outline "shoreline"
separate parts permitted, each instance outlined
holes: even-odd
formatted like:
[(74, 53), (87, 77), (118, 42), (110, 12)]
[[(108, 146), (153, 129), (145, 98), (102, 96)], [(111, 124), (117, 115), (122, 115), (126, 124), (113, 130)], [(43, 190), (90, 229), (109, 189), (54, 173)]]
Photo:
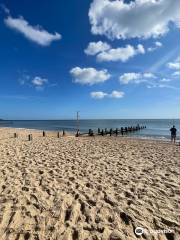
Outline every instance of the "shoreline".
[[(159, 137), (143, 136), (131, 135), (131, 132), (128, 136), (128, 134), (123, 136), (119, 135), (118, 138), (127, 139), (137, 140), (148, 141), (155, 141), (165, 143), (171, 143), (171, 140), (169, 136), (169, 138), (163, 137)], [(20, 128), (6, 127), (2, 127), (1, 125), (0, 130), (7, 129), (16, 131), (22, 131), (38, 133), (40, 134), (41, 133), (44, 131), (48, 133), (53, 134), (51, 133), (57, 134), (58, 132), (61, 133), (64, 131), (62, 130), (58, 131), (54, 130), (49, 130), (25, 128)], [(74, 136), (75, 138), (76, 131), (69, 131), (65, 130), (67, 136)], [(175, 144), (180, 143), (180, 139), (178, 136)], [(86, 135), (83, 135), (79, 137), (82, 138), (87, 137), (91, 137), (90, 136)], [(111, 137), (109, 136), (110, 135), (105, 135), (104, 138), (106, 137)], [(95, 137), (100, 137), (101, 139), (101, 136), (95, 135)], [(112, 137), (116, 137), (114, 136), (110, 136)]]

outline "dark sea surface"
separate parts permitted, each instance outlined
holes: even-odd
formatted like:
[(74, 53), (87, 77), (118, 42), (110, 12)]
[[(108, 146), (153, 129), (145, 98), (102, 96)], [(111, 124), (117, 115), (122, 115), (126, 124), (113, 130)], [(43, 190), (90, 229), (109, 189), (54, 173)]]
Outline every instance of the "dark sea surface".
[[(87, 132), (90, 128), (96, 131), (99, 128), (103, 129), (106, 128), (108, 129), (113, 128), (118, 128), (131, 126), (135, 126), (138, 124), (146, 126), (146, 129), (136, 132), (129, 134), (129, 136), (144, 138), (153, 138), (165, 140), (170, 138), (170, 133), (169, 129), (171, 128), (174, 123), (178, 131), (177, 138), (180, 139), (180, 119), (174, 119), (176, 120), (168, 119), (107, 119), (109, 120), (101, 119), (97, 120), (93, 120), (80, 120), (79, 123), (80, 132), (85, 133), (83, 132)], [(0, 121), (0, 127), (24, 128), (33, 129), (59, 131), (65, 130), (66, 131), (75, 132), (77, 128), (77, 124), (76, 120), (38, 120), (40, 121), (34, 120), (14, 120), (10, 121)]]

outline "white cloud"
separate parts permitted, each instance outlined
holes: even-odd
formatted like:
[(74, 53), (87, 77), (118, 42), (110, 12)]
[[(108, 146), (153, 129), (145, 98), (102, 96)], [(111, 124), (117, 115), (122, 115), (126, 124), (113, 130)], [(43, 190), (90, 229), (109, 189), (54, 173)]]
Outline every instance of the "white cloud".
[(88, 46), (85, 50), (84, 52), (88, 55), (92, 55), (92, 56), (97, 54), (97, 53), (105, 51), (110, 49), (111, 47), (110, 45), (105, 42), (99, 41), (97, 42), (90, 42)]
[(74, 80), (75, 83), (79, 83), (84, 85), (87, 84), (87, 85), (91, 85), (104, 82), (108, 80), (111, 76), (106, 69), (100, 70), (99, 71), (94, 68), (84, 68), (76, 67), (72, 69), (71, 68), (70, 74), (73, 76)]
[(157, 47), (162, 47), (163, 45), (161, 42), (157, 41), (155, 43), (156, 48)]
[(148, 79), (154, 79), (157, 77), (154, 74), (150, 73), (136, 73), (133, 72), (129, 73), (125, 73), (119, 77), (119, 79), (120, 83), (125, 84), (133, 83), (138, 84), (143, 82), (147, 82)]
[(142, 44), (138, 44), (136, 52), (140, 54), (144, 54), (145, 52), (144, 46)]
[(172, 75), (176, 77), (180, 76), (180, 71), (175, 71)]
[(159, 81), (161, 82), (171, 82), (173, 80), (166, 78), (164, 78)]
[(120, 61), (125, 62), (129, 60), (131, 58), (138, 54), (144, 54), (145, 52), (144, 46), (141, 44), (137, 45), (137, 48), (134, 47), (130, 45), (125, 46), (127, 47), (122, 47), (113, 49), (110, 45), (104, 42), (100, 41), (98, 42), (93, 42), (89, 43), (88, 47), (85, 49), (85, 53), (88, 55), (92, 55), (92, 56), (97, 54), (97, 61), (101, 62), (106, 61)]
[(22, 17), (17, 18), (13, 18), (10, 16), (8, 16), (4, 21), (6, 25), (7, 26), (12, 29), (17, 31), (24, 35), (26, 38), (42, 46), (46, 46), (50, 45), (53, 41), (59, 40), (61, 39), (61, 35), (58, 33), (52, 34), (43, 29), (42, 27), (38, 25), (36, 26), (32, 26)]
[(137, 48), (132, 47), (134, 46), (128, 45), (125, 47), (113, 49), (112, 48), (107, 51), (102, 52), (97, 55), (97, 60), (101, 62), (106, 61), (120, 61), (125, 62), (129, 60), (131, 58), (138, 54), (143, 54), (145, 53), (145, 49), (144, 49), (143, 45), (139, 44), (137, 47)]
[(150, 52), (152, 52), (158, 49), (159, 47), (160, 49), (163, 45), (161, 42), (157, 41), (155, 42), (153, 47), (149, 47), (147, 50)]
[(91, 92), (91, 94), (90, 94), (92, 98), (99, 99), (103, 99), (106, 95), (107, 97), (107, 93), (101, 92), (103, 91), (100, 91), (96, 92)]
[(121, 75), (119, 79), (121, 83), (126, 84), (128, 84), (130, 82), (137, 82), (137, 79), (138, 81), (141, 77), (141, 74), (137, 73), (132, 73), (134, 72), (130, 73), (125, 73), (122, 75)]
[(31, 77), (29, 74), (25, 73), (23, 73), (21, 77), (18, 80), (20, 85), (22, 86), (26, 86), (32, 88), (32, 87), (36, 89), (37, 90), (42, 90), (46, 87), (51, 87), (56, 86), (58, 85), (54, 83), (50, 83), (48, 79), (46, 78), (44, 78), (40, 76)]
[(44, 90), (46, 84), (47, 86), (48, 82), (48, 79), (37, 76), (33, 78), (31, 82), (31, 83), (35, 88), (37, 90)]
[(149, 78), (154, 79), (157, 77), (152, 73), (145, 73), (141, 75), (143, 79), (144, 78), (149, 79)]
[(91, 97), (95, 99), (102, 99), (106, 97), (111, 98), (117, 98), (115, 99), (123, 98), (125, 94), (125, 93), (121, 91), (117, 91), (115, 90), (110, 93), (106, 93), (101, 91), (93, 92), (90, 93)]
[(178, 58), (173, 62), (171, 62), (167, 63), (167, 67), (170, 69), (176, 70), (180, 70), (180, 59)]
[(123, 98), (125, 94), (124, 93), (124, 92), (114, 90), (114, 92), (113, 90), (111, 94), (109, 94), (109, 97), (114, 98)]
[(180, 90), (180, 88), (173, 86), (165, 84), (161, 84), (157, 83), (156, 84), (152, 84), (147, 86), (147, 88), (151, 89), (154, 88), (164, 88), (176, 90)]
[(175, 63), (171, 62), (169, 64), (168, 62), (168, 67), (171, 69), (179, 70), (180, 68), (180, 62), (173, 62)]
[(33, 85), (37, 87), (41, 87), (45, 85), (47, 82), (48, 84), (48, 79), (46, 79), (41, 77), (35, 76), (37, 77), (33, 77), (35, 78), (31, 80), (33, 81), (31, 81)]
[(170, 23), (173, 23), (176, 27), (180, 27), (180, 0), (139, 0), (131, 1), (128, 3), (122, 0), (93, 0), (89, 12), (89, 17), (92, 28), (91, 29), (92, 33), (95, 34), (105, 35), (109, 38), (114, 39), (123, 39), (134, 38), (136, 37), (141, 38), (158, 37), (163, 35), (168, 32), (170, 27)]

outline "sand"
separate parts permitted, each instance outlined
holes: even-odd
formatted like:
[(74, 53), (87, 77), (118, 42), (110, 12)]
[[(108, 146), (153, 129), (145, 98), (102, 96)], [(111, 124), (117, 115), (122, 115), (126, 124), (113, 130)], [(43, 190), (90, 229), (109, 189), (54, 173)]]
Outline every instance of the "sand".
[[(139, 239), (178, 240), (180, 236), (180, 174), (179, 170), (180, 162), (180, 147), (171, 144), (154, 141), (136, 140), (119, 137), (85, 137), (77, 138), (70, 136), (57, 138), (55, 133), (48, 133), (47, 137), (43, 138), (41, 133), (35, 131), (7, 129), (0, 129), (0, 240), (19, 240), (23, 239), (46, 240), (86, 240), (130, 240)], [(134, 232), (137, 226), (144, 228), (144, 234), (139, 237)], [(27, 135), (30, 131), (33, 135), (33, 141), (27, 141)], [(13, 138), (13, 132), (18, 132), (18, 139)]]

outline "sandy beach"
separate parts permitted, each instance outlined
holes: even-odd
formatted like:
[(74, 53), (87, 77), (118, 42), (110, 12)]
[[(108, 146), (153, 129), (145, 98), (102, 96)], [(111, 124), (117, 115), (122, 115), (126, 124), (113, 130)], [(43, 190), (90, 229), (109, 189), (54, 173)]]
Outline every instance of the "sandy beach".
[[(56, 134), (51, 132), (46, 137), (42, 137), (42, 132), (26, 130), (5, 129), (1, 128), (0, 133), (0, 240), (62, 240), (132, 240), (136, 239), (173, 240), (178, 240), (180, 236), (180, 147), (167, 143), (118, 137), (85, 137), (77, 138), (70, 136), (57, 138)], [(138, 227), (143, 228), (144, 232), (141, 236), (136, 235), (134, 230)], [(27, 141), (28, 133), (33, 133), (33, 141)], [(13, 132), (18, 132), (18, 138), (13, 138)]]

